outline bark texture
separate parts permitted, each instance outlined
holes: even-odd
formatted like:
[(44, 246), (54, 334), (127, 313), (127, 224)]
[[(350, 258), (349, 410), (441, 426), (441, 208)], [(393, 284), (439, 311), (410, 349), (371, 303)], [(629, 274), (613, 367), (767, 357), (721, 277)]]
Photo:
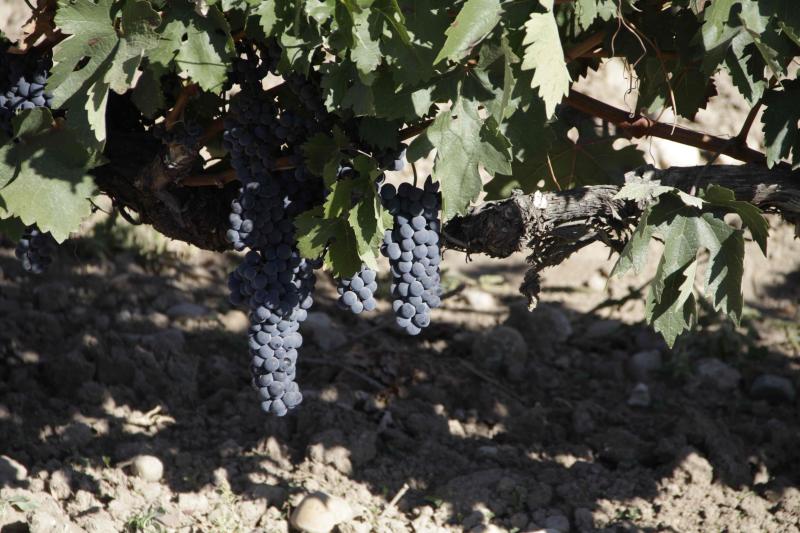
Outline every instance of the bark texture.
[[(444, 225), (443, 238), (446, 247), (470, 253), (485, 253), (494, 257), (506, 257), (517, 251), (528, 250), (530, 267), (520, 291), (528, 297), (531, 305), (535, 305), (539, 289), (539, 273), (546, 267), (558, 265), (573, 253), (594, 241), (601, 241), (618, 252), (623, 248), (644, 207), (636, 202), (615, 199), (619, 186), (599, 185), (542, 194), (520, 194), (504, 200), (485, 203), (471, 210), (467, 215), (455, 218)], [(690, 192), (714, 184), (732, 189), (737, 199), (752, 202), (766, 212), (778, 213), (795, 226), (800, 222), (800, 175), (783, 168), (770, 169), (754, 165), (733, 166), (718, 165), (714, 166), (677, 167), (661, 170), (646, 166), (627, 173), (624, 179), (642, 178)]]

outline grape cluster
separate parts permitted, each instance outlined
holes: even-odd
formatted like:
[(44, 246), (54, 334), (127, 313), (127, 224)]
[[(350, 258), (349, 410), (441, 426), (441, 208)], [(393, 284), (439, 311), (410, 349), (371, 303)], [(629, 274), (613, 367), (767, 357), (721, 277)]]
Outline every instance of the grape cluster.
[(411, 335), (416, 335), (430, 323), (430, 311), (440, 304), (440, 283), (439, 266), (441, 259), (439, 244), (440, 221), (438, 217), (440, 205), (439, 185), (428, 177), (422, 189), (405, 182), (397, 188), (390, 184), (383, 185), (379, 191), (384, 204), (393, 216), (394, 228), (385, 232), (381, 252), (389, 259), (393, 281), (392, 285), (393, 307), (398, 325)]
[(20, 260), (24, 270), (36, 274), (41, 274), (48, 268), (52, 260), (57, 244), (55, 240), (49, 232), (42, 232), (35, 226), (28, 226), (18, 242), (15, 252), (16, 257)]
[(355, 314), (359, 314), (363, 311), (373, 311), (376, 307), (376, 301), (373, 295), (377, 289), (376, 274), (377, 272), (363, 265), (360, 271), (349, 278), (341, 278), (338, 283), (337, 290), (339, 295), (338, 306), (344, 310), (348, 309)]
[[(241, 91), (232, 98), (225, 122), (223, 141), (242, 186), (239, 196), (232, 202), (227, 238), (237, 250), (249, 249), (242, 263), (228, 278), (232, 304), (247, 306), (250, 320), (249, 345), (253, 385), (258, 390), (263, 410), (281, 417), (300, 403), (303, 397), (295, 380), (298, 349), (303, 343), (299, 327), (312, 303), (317, 262), (303, 259), (297, 250), (294, 217), (321, 202), (324, 196), (324, 182), (304, 169), (300, 146), (323, 126), (313, 116), (288, 109), (262, 89), (261, 80), (269, 71), (274, 72), (281, 49), (245, 47), (240, 50), (242, 58), (236, 62), (232, 79), (241, 85)], [(279, 159), (293, 161), (295, 169), (274, 170)]]
[(44, 58), (33, 59), (29, 57), (3, 52), (0, 61), (0, 126), (9, 137), (13, 134), (11, 123), (11, 119), (18, 111), (38, 107), (51, 107), (52, 99), (51, 95), (45, 92), (45, 88), (49, 67), (49, 61)]
[[(13, 136), (12, 119), (18, 111), (40, 107), (51, 107), (53, 97), (45, 91), (50, 62), (47, 58), (13, 54), (4, 51), (0, 57), (0, 127), (7, 136)], [(43, 273), (50, 266), (57, 244), (49, 232), (41, 232), (34, 224), (26, 229), (16, 248), (16, 254), (26, 271), (37, 274)]]
[(247, 253), (244, 262), (228, 277), (232, 301), (238, 304), (247, 303), (250, 309), (249, 347), (251, 358), (251, 371), (254, 386), (258, 389), (263, 411), (281, 416), (300, 403), (303, 398), (295, 381), (296, 374), (297, 350), (302, 344), (302, 336), (298, 331), (299, 325), (307, 316), (307, 310), (312, 304), (312, 295), (316, 278), (313, 273), (314, 265), (293, 252), (288, 258), (281, 258), (270, 248), (263, 254), (252, 250)]

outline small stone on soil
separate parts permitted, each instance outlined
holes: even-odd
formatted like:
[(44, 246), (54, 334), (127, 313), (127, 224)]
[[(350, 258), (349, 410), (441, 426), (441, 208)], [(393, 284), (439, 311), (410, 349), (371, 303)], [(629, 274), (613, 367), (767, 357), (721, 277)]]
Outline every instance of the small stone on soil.
[(293, 526), (307, 533), (328, 533), (338, 524), (352, 519), (353, 515), (351, 508), (345, 500), (322, 492), (318, 492), (306, 495), (292, 513), (290, 521)]
[(29, 475), (26, 467), (11, 457), (4, 455), (0, 457), (0, 486), (6, 486), (25, 481)]
[(696, 370), (697, 374), (704, 382), (709, 383), (720, 390), (731, 390), (737, 387), (741, 378), (739, 371), (722, 361), (716, 358), (705, 358), (699, 360), (696, 365)]
[(762, 399), (771, 402), (793, 402), (796, 395), (795, 387), (789, 379), (785, 377), (772, 374), (762, 374), (755, 379), (750, 389), (750, 395), (755, 399)]
[(632, 376), (637, 380), (642, 382), (646, 381), (662, 368), (663, 364), (661, 352), (657, 350), (644, 350), (634, 354), (629, 361), (629, 370)]
[(626, 403), (630, 406), (637, 407), (648, 407), (651, 403), (651, 399), (649, 387), (644, 383), (638, 383), (631, 392), (631, 393)]
[(138, 477), (146, 481), (157, 481), (162, 478), (164, 469), (162, 461), (157, 457), (150, 455), (139, 455), (134, 458), (131, 464), (132, 472)]

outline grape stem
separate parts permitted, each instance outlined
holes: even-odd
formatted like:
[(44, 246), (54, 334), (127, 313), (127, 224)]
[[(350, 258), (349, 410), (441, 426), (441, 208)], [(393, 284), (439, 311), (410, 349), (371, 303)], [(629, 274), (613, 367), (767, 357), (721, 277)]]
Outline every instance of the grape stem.
[(190, 83), (183, 86), (177, 98), (174, 106), (165, 118), (165, 129), (169, 132), (180, 119), (189, 101), (198, 91), (198, 86), (194, 83)]

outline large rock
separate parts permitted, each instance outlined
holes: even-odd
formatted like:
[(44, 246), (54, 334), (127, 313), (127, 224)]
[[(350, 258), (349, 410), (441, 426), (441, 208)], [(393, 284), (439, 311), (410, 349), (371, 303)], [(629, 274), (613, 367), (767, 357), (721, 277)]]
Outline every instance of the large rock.
[(795, 388), (791, 380), (785, 377), (772, 374), (762, 374), (755, 379), (750, 388), (750, 396), (756, 399), (762, 399), (771, 402), (793, 402), (795, 398), (796, 394)]
[(328, 533), (338, 524), (352, 519), (353, 513), (348, 503), (343, 499), (321, 492), (315, 492), (304, 497), (294, 510), (290, 518), (291, 525), (307, 533)]

